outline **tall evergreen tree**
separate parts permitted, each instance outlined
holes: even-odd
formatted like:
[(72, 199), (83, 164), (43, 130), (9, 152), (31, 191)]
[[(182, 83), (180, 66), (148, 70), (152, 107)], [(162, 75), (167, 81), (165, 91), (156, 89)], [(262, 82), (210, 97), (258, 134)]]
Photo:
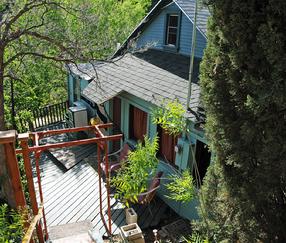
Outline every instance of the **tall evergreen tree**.
[(201, 67), (201, 84), (207, 116), (206, 130), (215, 157), (214, 162), (208, 172), (202, 188), (201, 205), (203, 219), (200, 226), (208, 230), (210, 236), (219, 241), (225, 239), (235, 242), (256, 242), (260, 240), (264, 242), (286, 242), (285, 220), (286, 216), (286, 73), (286, 1), (274, 0), (251, 0), (247, 1), (235, 0), (210, 0), (209, 3), (212, 14), (208, 29), (208, 43)]

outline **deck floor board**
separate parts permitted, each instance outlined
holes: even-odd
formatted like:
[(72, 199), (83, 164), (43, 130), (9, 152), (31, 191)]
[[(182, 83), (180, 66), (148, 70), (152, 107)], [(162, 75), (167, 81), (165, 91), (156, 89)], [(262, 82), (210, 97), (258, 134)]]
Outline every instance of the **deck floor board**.
[[(60, 164), (55, 156), (52, 152), (43, 153), (40, 162), (41, 178), (43, 193), (45, 210), (48, 227), (83, 221), (90, 220), (95, 228), (103, 235), (107, 233), (101, 218), (100, 212), (99, 193), (99, 177), (98, 172), (93, 168), (97, 168), (97, 158), (95, 145), (88, 146), (84, 153), (78, 148), (73, 150), (74, 153), (81, 153), (80, 157), (76, 155), (73, 157), (80, 160), (71, 169), (67, 170)], [(134, 205), (134, 208), (138, 215), (140, 228), (154, 226), (154, 222), (159, 222), (167, 207), (159, 198), (155, 203), (151, 203), (150, 207), (154, 215), (151, 216), (147, 206)], [(118, 234), (121, 226), (126, 225), (125, 218), (124, 205), (112, 196), (110, 197), (111, 208), (111, 221), (113, 234)], [(105, 185), (101, 180), (102, 185), (103, 211), (103, 215), (108, 225), (107, 200), (107, 195)], [(66, 141), (70, 138), (66, 136), (60, 136), (59, 135), (43, 139), (40, 143), (52, 143)], [(36, 191), (38, 191), (37, 179), (34, 160), (33, 165), (34, 179)], [(58, 149), (58, 153), (63, 155), (65, 154)], [(69, 153), (67, 159), (72, 159)], [(64, 156), (59, 159), (64, 160)]]

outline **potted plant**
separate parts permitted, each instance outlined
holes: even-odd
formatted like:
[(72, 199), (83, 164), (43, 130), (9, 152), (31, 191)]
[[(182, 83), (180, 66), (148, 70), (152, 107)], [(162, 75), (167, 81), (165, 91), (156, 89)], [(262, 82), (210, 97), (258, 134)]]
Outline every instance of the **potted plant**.
[(157, 136), (151, 140), (145, 136), (144, 139), (144, 146), (142, 142), (138, 143), (136, 150), (129, 152), (127, 161), (118, 172), (115, 177), (111, 178), (111, 183), (116, 189), (115, 198), (120, 199), (124, 204), (126, 208), (126, 214), (133, 211), (127, 209), (130, 208), (130, 203), (138, 203), (138, 195), (146, 191), (148, 186), (148, 179), (153, 176), (156, 170), (158, 164), (158, 160), (156, 155), (158, 148), (158, 138)]

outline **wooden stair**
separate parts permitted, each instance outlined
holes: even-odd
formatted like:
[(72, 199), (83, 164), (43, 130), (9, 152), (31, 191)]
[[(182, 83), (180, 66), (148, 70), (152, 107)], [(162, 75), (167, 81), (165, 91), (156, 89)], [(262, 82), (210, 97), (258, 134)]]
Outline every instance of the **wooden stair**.
[(87, 144), (89, 145), (84, 145), (72, 147), (70, 147), (58, 149), (49, 150), (49, 154), (50, 158), (52, 157), (58, 161), (60, 163), (68, 170), (75, 166), (76, 165), (84, 159), (88, 157), (88, 156), (96, 151), (96, 145), (94, 144)]
[(83, 221), (74, 223), (55, 226), (53, 226), (49, 227), (49, 239), (51, 243), (73, 243), (71, 242), (80, 243), (103, 243), (103, 241), (99, 233), (97, 233), (94, 229), (93, 231), (93, 226), (91, 222), (87, 220), (88, 221)]

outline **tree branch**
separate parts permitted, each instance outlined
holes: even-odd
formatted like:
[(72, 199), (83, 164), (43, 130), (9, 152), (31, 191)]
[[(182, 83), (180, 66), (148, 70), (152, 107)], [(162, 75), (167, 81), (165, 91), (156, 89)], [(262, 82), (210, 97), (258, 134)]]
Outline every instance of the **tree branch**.
[[(76, 48), (70, 47), (66, 47), (62, 44), (54, 39), (48, 36), (43, 35), (43, 34), (31, 31), (27, 31), (24, 33), (35, 38), (40, 39), (46, 41), (58, 47), (61, 51), (65, 52), (71, 56), (71, 57), (75, 57), (75, 56), (72, 51), (72, 50), (76, 50)], [(80, 58), (78, 57), (77, 57), (78, 59)]]
[(42, 53), (32, 52), (21, 52), (14, 55), (14, 56), (7, 60), (4, 64), (4, 68), (8, 65), (15, 60), (19, 58), (21, 58), (25, 56), (31, 56), (40, 57), (45, 59), (52, 60), (59, 62), (69, 63), (73, 63), (74, 60), (71, 58), (65, 58), (54, 56), (49, 56)]
[[(39, 1), (35, 0), (32, 0), (31, 2), (26, 3), (20, 11), (9, 21), (6, 24), (3, 35), (2, 40), (4, 43), (8, 43), (7, 38), (9, 31), (14, 23), (22, 16), (31, 10), (37, 8), (44, 6), (46, 7), (52, 5), (57, 6), (66, 11), (67, 11), (65, 7), (58, 3), (53, 1), (49, 2), (50, 1), (42, 1), (39, 3), (35, 3)], [(18, 35), (17, 35), (15, 35), (15, 39), (18, 36), (18, 38), (21, 36), (21, 32), (17, 31)]]

